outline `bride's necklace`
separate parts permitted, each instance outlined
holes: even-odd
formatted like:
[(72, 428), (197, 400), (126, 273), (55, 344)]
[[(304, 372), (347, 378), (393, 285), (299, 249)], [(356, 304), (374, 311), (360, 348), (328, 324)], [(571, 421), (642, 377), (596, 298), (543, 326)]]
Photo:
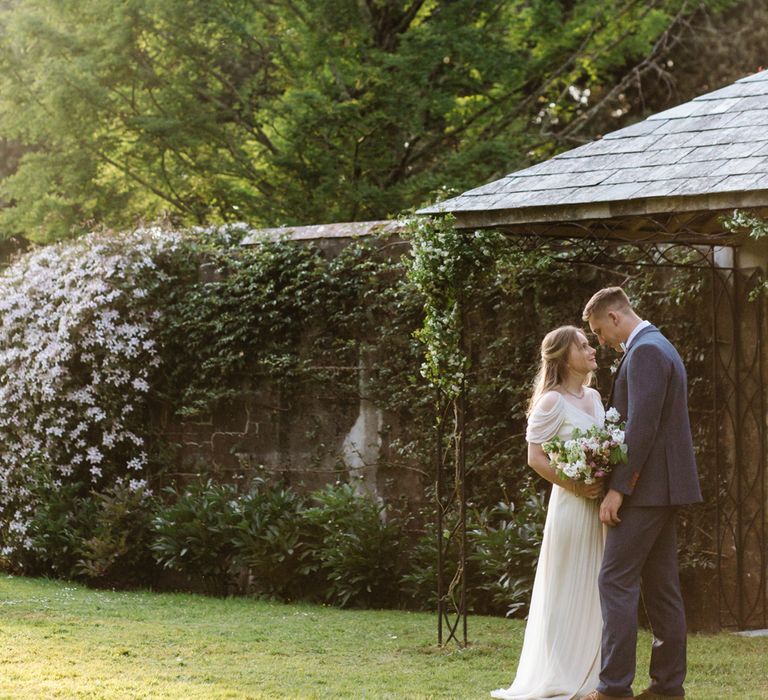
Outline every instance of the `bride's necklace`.
[(583, 386), (580, 394), (578, 394), (573, 392), (568, 389), (567, 387), (563, 386), (562, 389), (572, 396), (578, 399), (583, 399), (584, 397), (584, 389)]

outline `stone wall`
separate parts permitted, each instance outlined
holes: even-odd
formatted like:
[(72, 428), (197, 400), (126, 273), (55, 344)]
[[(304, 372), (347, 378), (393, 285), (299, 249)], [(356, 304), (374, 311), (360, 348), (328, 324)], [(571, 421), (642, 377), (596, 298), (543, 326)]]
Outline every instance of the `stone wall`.
[[(322, 387), (310, 386), (289, 396), (282, 393), (281, 388), (260, 377), (243, 377), (240, 397), (212, 415), (185, 421), (171, 420), (161, 413), (155, 418), (172, 449), (175, 469), (167, 475), (168, 480), (190, 481), (202, 474), (211, 474), (226, 481), (248, 478), (251, 473), (282, 481), (303, 493), (340, 479), (348, 481), (377, 498), (388, 502), (403, 497), (416, 504), (423, 499), (423, 486), (419, 473), (407, 467), (393, 467), (388, 459), (389, 441), (398, 416), (388, 416), (366, 397), (371, 365), (376, 360), (363, 348), (358, 359), (358, 365), (339, 369), (356, 374), (360, 396), (353, 401), (322, 393)], [(402, 226), (394, 221), (264, 230), (259, 235), (311, 243), (328, 255), (335, 255), (355, 238), (385, 231), (396, 232)], [(395, 247), (392, 253), (400, 255), (402, 249)]]

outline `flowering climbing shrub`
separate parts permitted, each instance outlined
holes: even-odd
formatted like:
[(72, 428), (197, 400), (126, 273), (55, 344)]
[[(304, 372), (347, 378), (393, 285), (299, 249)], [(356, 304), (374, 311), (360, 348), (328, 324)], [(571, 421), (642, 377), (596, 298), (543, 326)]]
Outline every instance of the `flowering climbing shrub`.
[(45, 540), (35, 524), (35, 513), (53, 491), (81, 494), (122, 486), (135, 490), (146, 489), (148, 465), (145, 410), (153, 374), (161, 362), (155, 335), (160, 314), (154, 300), (169, 280), (162, 263), (179, 251), (181, 235), (148, 228), (117, 237), (95, 233), (76, 242), (40, 248), (14, 263), (0, 277), (0, 537), (2, 558), (23, 566), (45, 550)]

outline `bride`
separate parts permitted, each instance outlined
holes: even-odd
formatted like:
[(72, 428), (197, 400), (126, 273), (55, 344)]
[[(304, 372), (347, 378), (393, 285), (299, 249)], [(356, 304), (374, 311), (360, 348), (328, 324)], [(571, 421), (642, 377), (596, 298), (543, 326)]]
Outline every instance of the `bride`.
[(588, 484), (558, 477), (541, 446), (556, 435), (567, 441), (576, 427), (585, 430), (596, 424), (603, 426), (605, 415), (599, 393), (588, 386), (592, 373), (596, 369), (595, 352), (582, 331), (572, 325), (555, 329), (546, 335), (541, 345), (541, 364), (529, 406), (526, 439), (528, 443), (528, 463), (539, 475), (553, 483), (522, 650), (514, 682), (510, 687), (490, 692), (492, 697), (509, 700), (531, 700), (545, 698), (568, 700), (588, 694), (598, 683), (602, 621), (598, 588), (598, 577), (604, 545), (604, 528), (599, 519), (599, 497), (602, 491), (602, 483)]

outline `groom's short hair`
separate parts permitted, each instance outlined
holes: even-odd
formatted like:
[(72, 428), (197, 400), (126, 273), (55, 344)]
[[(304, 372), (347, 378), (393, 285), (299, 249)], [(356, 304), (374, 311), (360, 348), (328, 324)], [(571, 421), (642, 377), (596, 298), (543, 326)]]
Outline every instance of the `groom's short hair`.
[(588, 321), (591, 316), (602, 314), (608, 311), (628, 311), (632, 309), (629, 299), (621, 287), (608, 287), (600, 290), (593, 295), (587, 303), (583, 312), (583, 320)]

